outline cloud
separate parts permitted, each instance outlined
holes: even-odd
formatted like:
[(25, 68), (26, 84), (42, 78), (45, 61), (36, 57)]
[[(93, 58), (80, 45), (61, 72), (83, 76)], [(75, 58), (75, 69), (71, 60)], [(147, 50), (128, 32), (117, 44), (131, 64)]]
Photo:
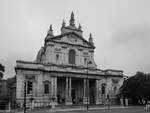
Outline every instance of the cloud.
[(117, 32), (113, 37), (112, 40), (112, 45), (115, 46), (122, 46), (127, 47), (125, 46), (132, 47), (144, 47), (149, 46), (150, 40), (150, 27), (148, 26), (143, 25), (141, 26), (136, 26), (129, 28), (125, 29), (121, 29), (118, 31)]
[(110, 62), (115, 65), (117, 65), (124, 69), (124, 71), (128, 74), (129, 72), (131, 76), (132, 75), (138, 71), (149, 72), (150, 66), (150, 51), (149, 53), (150, 47), (150, 28), (149, 26), (141, 25), (139, 26), (135, 26), (125, 29), (120, 29), (113, 35), (110, 46), (108, 49), (108, 53), (110, 53), (106, 55), (112, 56), (108, 58), (108, 62)]

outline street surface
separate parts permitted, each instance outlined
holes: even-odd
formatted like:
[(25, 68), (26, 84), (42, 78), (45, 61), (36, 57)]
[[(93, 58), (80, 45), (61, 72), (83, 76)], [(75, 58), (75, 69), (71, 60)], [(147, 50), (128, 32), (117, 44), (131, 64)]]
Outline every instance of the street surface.
[[(75, 110), (71, 109), (70, 110), (68, 109), (63, 109), (65, 110), (57, 109), (52, 111), (52, 110), (45, 108), (46, 109), (42, 109), (38, 108), (40, 109), (35, 109), (31, 111), (32, 110), (26, 112), (29, 113), (49, 113), (53, 112), (58, 113), (150, 113), (150, 111), (145, 111), (144, 107), (142, 106), (131, 106), (129, 107), (124, 107), (126, 108), (122, 107), (110, 107), (109, 110), (106, 106), (106, 108), (95, 109), (91, 109), (87, 111), (86, 109), (73, 109)], [(24, 113), (22, 112), (17, 112), (20, 113)]]

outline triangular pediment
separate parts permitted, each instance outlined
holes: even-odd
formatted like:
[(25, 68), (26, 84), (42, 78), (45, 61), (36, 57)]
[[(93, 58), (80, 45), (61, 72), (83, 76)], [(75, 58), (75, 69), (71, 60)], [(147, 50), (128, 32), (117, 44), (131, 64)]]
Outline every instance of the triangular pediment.
[(78, 45), (86, 47), (96, 48), (95, 47), (82, 37), (77, 34), (73, 32), (69, 32), (71, 33), (65, 33), (65, 34), (54, 37), (52, 40), (55, 41), (63, 43), (73, 44), (74, 45)]

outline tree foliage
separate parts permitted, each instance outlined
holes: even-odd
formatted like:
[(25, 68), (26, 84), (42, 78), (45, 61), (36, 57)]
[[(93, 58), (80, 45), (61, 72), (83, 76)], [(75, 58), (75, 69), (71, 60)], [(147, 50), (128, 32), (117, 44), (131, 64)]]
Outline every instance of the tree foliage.
[(3, 73), (5, 72), (5, 68), (1, 63), (0, 65), (0, 81), (2, 79), (4, 74)]
[(146, 104), (148, 100), (149, 102), (150, 100), (150, 74), (146, 74), (142, 72), (137, 72), (135, 75), (129, 78), (125, 81), (120, 89), (121, 95), (132, 99), (134, 103), (139, 104)]

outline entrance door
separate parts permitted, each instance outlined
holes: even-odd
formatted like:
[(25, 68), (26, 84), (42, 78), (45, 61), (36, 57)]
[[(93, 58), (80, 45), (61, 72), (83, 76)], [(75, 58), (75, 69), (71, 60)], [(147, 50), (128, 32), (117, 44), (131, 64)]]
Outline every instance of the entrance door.
[(96, 91), (95, 86), (96, 88), (96, 80), (94, 79), (90, 79), (89, 82), (89, 93), (90, 97), (89, 95), (90, 99), (90, 104), (94, 104), (95, 103)]
[(72, 89), (71, 91), (72, 103), (75, 104), (76, 102), (76, 93), (75, 89)]

